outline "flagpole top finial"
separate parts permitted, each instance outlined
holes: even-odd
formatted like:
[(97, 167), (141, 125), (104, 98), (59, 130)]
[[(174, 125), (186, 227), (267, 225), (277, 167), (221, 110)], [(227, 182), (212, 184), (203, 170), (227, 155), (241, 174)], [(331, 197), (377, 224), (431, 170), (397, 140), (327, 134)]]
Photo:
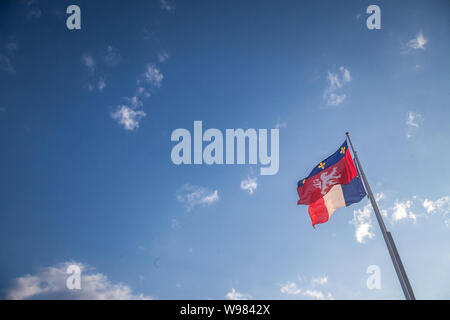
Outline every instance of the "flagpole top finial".
[(348, 136), (349, 134), (348, 130), (345, 134)]

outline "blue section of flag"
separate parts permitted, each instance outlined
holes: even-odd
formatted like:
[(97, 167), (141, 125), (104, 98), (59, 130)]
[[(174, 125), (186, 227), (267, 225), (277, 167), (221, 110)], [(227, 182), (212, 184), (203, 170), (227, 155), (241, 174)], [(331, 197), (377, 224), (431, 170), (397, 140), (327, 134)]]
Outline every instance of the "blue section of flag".
[(362, 184), (361, 180), (357, 175), (349, 184), (345, 185), (341, 185), (344, 198), (346, 205), (347, 206), (352, 205), (351, 204), (359, 202), (366, 196), (366, 192)]
[(306, 178), (302, 179), (298, 181), (298, 186), (302, 186), (304, 181), (302, 180), (307, 179), (332, 166), (341, 160), (345, 155), (348, 149), (347, 143), (347, 139), (338, 149), (337, 151), (327, 158), (319, 163), (315, 167)]

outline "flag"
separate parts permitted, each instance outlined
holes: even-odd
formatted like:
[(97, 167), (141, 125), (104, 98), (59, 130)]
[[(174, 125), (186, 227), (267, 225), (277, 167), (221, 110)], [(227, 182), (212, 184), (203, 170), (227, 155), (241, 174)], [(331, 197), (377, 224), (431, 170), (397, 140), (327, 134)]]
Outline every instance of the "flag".
[(357, 172), (354, 163), (347, 145), (347, 141), (345, 141), (336, 152), (315, 166), (315, 167), (307, 177), (298, 181), (297, 188), (299, 199), (297, 204), (306, 204), (308, 205), (315, 202), (320, 199), (329, 192), (332, 187), (339, 184), (344, 185), (348, 184), (353, 178), (357, 176)]
[(367, 195), (360, 179), (357, 175), (349, 184), (336, 184), (321, 198), (310, 204), (308, 210), (312, 222), (313, 228), (316, 224), (320, 224), (328, 221), (332, 214), (339, 208), (351, 205), (360, 201)]

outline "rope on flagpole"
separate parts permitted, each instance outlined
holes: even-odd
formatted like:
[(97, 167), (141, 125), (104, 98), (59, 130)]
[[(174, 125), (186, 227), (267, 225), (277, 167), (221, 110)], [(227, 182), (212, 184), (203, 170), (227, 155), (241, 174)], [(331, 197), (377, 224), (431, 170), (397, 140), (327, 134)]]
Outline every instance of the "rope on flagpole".
[(405, 296), (406, 300), (416, 300), (411, 286), (405, 270), (391, 234), (387, 230), (383, 220), (377, 204), (362, 167), (358, 157), (357, 153), (354, 149), (348, 132), (346, 132), (346, 136), (349, 142), (355, 158), (358, 172), (362, 179), (368, 196), (370, 200), (376, 216), (378, 222), (389, 252), (392, 261), (401, 285), (403, 292)]

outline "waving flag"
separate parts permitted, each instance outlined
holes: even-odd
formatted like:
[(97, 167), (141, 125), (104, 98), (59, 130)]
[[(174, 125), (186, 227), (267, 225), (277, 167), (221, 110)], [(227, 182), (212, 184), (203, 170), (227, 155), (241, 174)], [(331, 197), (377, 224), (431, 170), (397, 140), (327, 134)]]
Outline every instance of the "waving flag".
[(328, 193), (333, 186), (339, 184), (348, 184), (357, 174), (357, 173), (354, 163), (347, 145), (347, 141), (345, 141), (334, 154), (319, 163), (306, 178), (300, 179), (297, 186), (297, 190), (299, 197), (298, 204), (309, 204), (318, 200)]
[(365, 175), (357, 154), (354, 149), (348, 131), (346, 135), (354, 154), (359, 171), (357, 172), (352, 158), (347, 146), (347, 139), (335, 153), (318, 164), (307, 177), (299, 181), (297, 187), (297, 191), (300, 198), (297, 204), (309, 204), (308, 210), (313, 226), (328, 221), (330, 217), (336, 209), (361, 201), (366, 195), (366, 190), (378, 222), (400, 282), (403, 291), (407, 300), (415, 300), (415, 296), (392, 237), (391, 233), (386, 230), (381, 214)]
[(328, 221), (332, 214), (339, 208), (347, 206), (353, 203), (357, 203), (367, 195), (359, 177), (349, 150), (347, 146), (347, 141), (345, 141), (334, 154), (319, 163), (308, 176), (298, 182), (297, 190), (300, 198), (297, 204), (309, 204), (308, 210), (313, 226)]
[(332, 214), (339, 208), (351, 205), (351, 204), (360, 202), (366, 195), (366, 193), (359, 177), (357, 175), (349, 184), (345, 185), (338, 184), (333, 186), (328, 193), (316, 201), (310, 204), (308, 210), (312, 222), (313, 228), (316, 224), (320, 224), (328, 221)]

